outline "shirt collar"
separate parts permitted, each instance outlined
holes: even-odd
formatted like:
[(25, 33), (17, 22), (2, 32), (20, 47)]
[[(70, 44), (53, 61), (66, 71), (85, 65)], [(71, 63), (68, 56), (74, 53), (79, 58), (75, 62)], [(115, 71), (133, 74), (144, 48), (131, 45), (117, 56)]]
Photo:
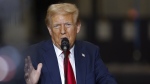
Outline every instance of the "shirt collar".
[(74, 48), (75, 44), (70, 50), (70, 54), (72, 54), (73, 56), (74, 52)]
[[(55, 50), (56, 56), (60, 56), (61, 55), (63, 51), (58, 48), (53, 44)], [(70, 54), (72, 54), (73, 56), (74, 52), (74, 48), (75, 44), (70, 50)]]

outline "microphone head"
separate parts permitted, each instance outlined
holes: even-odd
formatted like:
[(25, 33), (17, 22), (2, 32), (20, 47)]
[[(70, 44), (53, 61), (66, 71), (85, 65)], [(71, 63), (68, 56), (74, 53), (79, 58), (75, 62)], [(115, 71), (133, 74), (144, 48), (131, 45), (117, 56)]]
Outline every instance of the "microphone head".
[(64, 51), (69, 50), (70, 46), (69, 44), (69, 40), (67, 38), (63, 38), (61, 42), (61, 49)]

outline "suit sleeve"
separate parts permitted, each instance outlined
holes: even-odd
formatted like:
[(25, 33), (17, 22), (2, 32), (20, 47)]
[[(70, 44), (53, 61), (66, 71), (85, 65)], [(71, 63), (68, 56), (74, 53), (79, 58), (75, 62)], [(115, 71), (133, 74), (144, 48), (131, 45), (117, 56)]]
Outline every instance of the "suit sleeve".
[(99, 48), (97, 48), (96, 50), (95, 57), (94, 69), (95, 68), (94, 70), (95, 74), (96, 78), (95, 76), (96, 80), (96, 84), (117, 84), (117, 83), (113, 77), (109, 72), (107, 68), (104, 64), (101, 58), (100, 59)]

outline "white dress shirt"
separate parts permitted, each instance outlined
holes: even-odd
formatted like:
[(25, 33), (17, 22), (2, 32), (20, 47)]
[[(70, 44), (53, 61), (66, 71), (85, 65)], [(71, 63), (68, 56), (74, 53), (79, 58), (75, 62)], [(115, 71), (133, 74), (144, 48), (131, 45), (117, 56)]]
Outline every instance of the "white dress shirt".
[[(64, 84), (65, 79), (64, 72), (64, 62), (63, 64), (64, 58), (64, 54), (62, 53), (63, 51), (58, 48), (53, 44), (54, 45), (54, 49), (57, 57), (58, 63), (60, 74), (61, 79), (62, 83), (63, 84)], [(74, 52), (74, 45), (70, 50), (70, 52), (69, 59), (74, 73), (75, 79), (76, 79), (76, 72), (75, 65)], [(76, 82), (77, 82), (78, 81), (76, 81)]]

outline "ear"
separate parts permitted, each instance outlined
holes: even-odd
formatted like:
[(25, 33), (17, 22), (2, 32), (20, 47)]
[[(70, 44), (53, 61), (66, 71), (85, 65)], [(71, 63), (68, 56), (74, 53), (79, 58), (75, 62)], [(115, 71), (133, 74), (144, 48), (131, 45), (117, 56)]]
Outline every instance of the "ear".
[(77, 25), (77, 33), (79, 33), (81, 26), (81, 22), (78, 22)]
[(51, 33), (51, 28), (47, 26), (50, 36), (52, 32)]

